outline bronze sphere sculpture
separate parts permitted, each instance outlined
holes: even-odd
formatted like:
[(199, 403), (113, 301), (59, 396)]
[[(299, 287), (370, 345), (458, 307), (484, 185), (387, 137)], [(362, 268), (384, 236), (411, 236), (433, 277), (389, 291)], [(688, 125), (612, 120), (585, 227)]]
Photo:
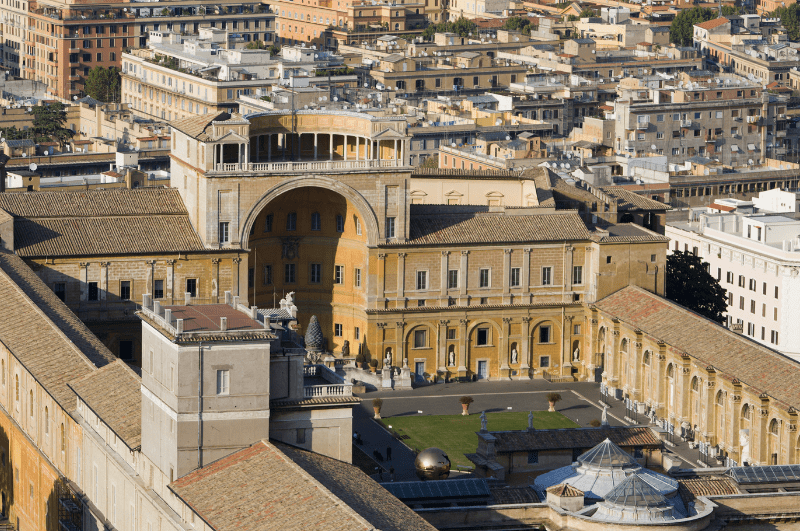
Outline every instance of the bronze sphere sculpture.
[(416, 475), (422, 480), (436, 480), (447, 479), (449, 475), (451, 467), (451, 463), (446, 453), (440, 449), (432, 447), (419, 453), (415, 460), (415, 467)]

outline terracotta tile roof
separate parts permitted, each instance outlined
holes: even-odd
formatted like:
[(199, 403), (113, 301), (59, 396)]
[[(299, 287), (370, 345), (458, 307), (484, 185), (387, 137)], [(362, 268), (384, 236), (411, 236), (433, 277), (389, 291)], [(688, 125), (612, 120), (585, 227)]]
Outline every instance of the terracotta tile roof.
[(116, 360), (113, 355), (19, 257), (6, 251), (0, 251), (0, 298), (6, 310), (0, 320), (0, 340), (67, 412), (76, 408), (75, 394), (66, 384)]
[(602, 192), (618, 200), (618, 210), (670, 210), (669, 206), (663, 203), (648, 198), (644, 196), (630, 191), (621, 187), (614, 186), (599, 188)]
[(735, 207), (733, 207), (728, 205), (724, 205), (716, 203), (713, 203), (707, 208), (719, 210), (724, 212), (728, 212), (735, 211)]
[(356, 467), (324, 456), (282, 445), (262, 441), (187, 475), (168, 486), (216, 531), (304, 531), (315, 529), (330, 531), (366, 531), (377, 529), (384, 531), (435, 531), (433, 527)]
[(71, 383), (70, 386), (90, 409), (104, 421), (130, 449), (134, 450), (141, 447), (141, 378), (121, 360), (116, 361), (83, 377)]
[(681, 497), (685, 503), (692, 502), (698, 496), (708, 496), (738, 494), (740, 493), (736, 483), (732, 478), (724, 476), (699, 476), (687, 478), (676, 478), (679, 484), (679, 492)]
[(546, 489), (546, 492), (557, 496), (566, 497), (584, 497), (584, 492), (568, 484), (561, 484), (559, 485), (555, 485)]
[(187, 212), (180, 194), (177, 189), (142, 189), (134, 190), (117, 188), (110, 190), (95, 190), (76, 192), (29, 192), (0, 194), (0, 208), (17, 217), (39, 218), (46, 217), (63, 217), (78, 216), (82, 217), (101, 216), (113, 216), (167, 214), (186, 214)]
[(796, 363), (776, 352), (674, 303), (638, 287), (628, 286), (597, 302), (596, 307), (611, 316), (615, 317), (653, 337), (660, 339), (669, 345), (673, 351), (687, 354), (705, 366), (713, 366), (723, 378), (735, 379), (759, 392), (767, 393), (786, 407), (800, 408), (800, 372)]
[(328, 397), (306, 398), (298, 400), (278, 399), (270, 401), (270, 407), (278, 407), (287, 406), (298, 407), (316, 405), (357, 404), (361, 402), (360, 398), (353, 396), (337, 396), (333, 397)]
[(715, 19), (701, 23), (695, 25), (703, 29), (710, 30), (716, 28), (724, 24), (729, 22), (728, 18), (722, 17)]
[(594, 234), (593, 239), (601, 243), (656, 242), (670, 242), (669, 238), (649, 230), (644, 227), (631, 223), (623, 223), (614, 225), (602, 223), (598, 221), (598, 229)]
[(593, 428), (522, 431), (490, 432), (496, 439), (495, 447), (500, 453), (540, 450), (579, 449), (583, 448), (588, 449), (600, 444), (607, 438), (617, 445), (626, 447), (637, 446), (661, 446), (661, 441), (651, 429), (646, 427), (615, 427), (613, 428)]
[(179, 192), (175, 189), (109, 190), (74, 192), (32, 192), (0, 194), (0, 208), (14, 216), (15, 251), (21, 256), (30, 257), (85, 256), (197, 251), (205, 249), (190, 221)]
[(527, 487), (512, 487), (490, 488), (491, 495), (495, 504), (522, 504), (539, 503), (540, 501), (534, 489)]
[(508, 215), (504, 213), (475, 213), (473, 214), (436, 214), (411, 216), (409, 241), (402, 245), (462, 244), (469, 243), (502, 243), (575, 240), (588, 240), (592, 235), (576, 213), (529, 215)]
[(193, 138), (197, 138), (215, 121), (221, 121), (231, 119), (231, 114), (223, 111), (215, 113), (195, 116), (177, 121), (171, 123), (171, 127), (184, 133)]

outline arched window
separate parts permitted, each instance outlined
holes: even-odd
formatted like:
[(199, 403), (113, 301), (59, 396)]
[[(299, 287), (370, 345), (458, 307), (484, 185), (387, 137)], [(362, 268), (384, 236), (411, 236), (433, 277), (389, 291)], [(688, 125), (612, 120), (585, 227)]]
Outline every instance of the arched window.
[(64, 452), (66, 451), (66, 436), (65, 427), (63, 423), (60, 426), (61, 451)]
[(649, 351), (645, 351), (643, 355), (643, 361), (645, 365), (649, 366), (650, 364), (650, 353)]
[(620, 348), (622, 352), (627, 353), (628, 351), (628, 341), (627, 339), (623, 339), (621, 343), (621, 348)]
[(314, 231), (320, 231), (321, 229), (321, 217), (319, 213), (318, 212), (314, 212), (311, 216), (311, 230)]
[(674, 374), (674, 369), (672, 364), (669, 364), (667, 368), (667, 377), (671, 379), (673, 378)]
[(775, 420), (774, 418), (770, 421), (769, 428), (769, 432), (774, 435), (778, 435), (779, 431), (779, 423), (776, 418)]
[(340, 233), (344, 233), (344, 217), (341, 215), (337, 214), (336, 217), (336, 231)]
[(717, 394), (716, 401), (717, 405), (722, 406), (726, 405), (725, 404), (725, 397), (723, 391), (719, 391)]
[(286, 224), (286, 230), (289, 231), (294, 231), (296, 230), (296, 226), (297, 216), (295, 212), (292, 212), (287, 215)]
[(750, 408), (748, 404), (743, 404), (741, 415), (742, 419), (750, 420)]
[(46, 435), (49, 435), (49, 410), (47, 406), (45, 406), (44, 413), (44, 430)]
[(18, 375), (15, 375), (15, 400), (18, 401), (19, 401), (20, 397), (19, 396), (19, 379)]
[(691, 388), (693, 392), (698, 392), (699, 390), (699, 381), (697, 377), (696, 376), (692, 378), (691, 384)]

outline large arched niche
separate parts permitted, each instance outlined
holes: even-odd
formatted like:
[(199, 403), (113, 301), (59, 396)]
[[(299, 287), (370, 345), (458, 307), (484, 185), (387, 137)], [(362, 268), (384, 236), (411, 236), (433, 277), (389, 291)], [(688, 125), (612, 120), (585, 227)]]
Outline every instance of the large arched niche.
[(359, 191), (337, 180), (322, 176), (304, 176), (285, 180), (264, 193), (260, 199), (254, 203), (240, 224), (241, 231), (240, 236), (240, 241), (243, 248), (248, 248), (250, 236), (256, 219), (269, 204), (281, 196), (295, 189), (307, 187), (320, 188), (338, 193), (352, 203), (358, 211), (362, 219), (366, 233), (368, 246), (373, 247), (377, 245), (380, 236), (378, 220), (374, 211), (368, 202)]
[[(317, 315), (325, 340), (326, 351), (340, 354), (345, 341), (349, 342), (350, 355), (357, 355), (359, 343), (366, 343), (367, 323), (366, 313), (369, 285), (369, 245), (377, 239), (377, 221), (372, 210), (360, 194), (327, 178), (305, 177), (281, 184), (268, 191), (251, 209), (244, 224), (243, 245), (248, 251), (248, 270), (241, 283), (250, 303), (259, 307), (274, 307), (289, 292), (294, 292), (294, 302), (298, 309), (298, 320), (304, 332), (312, 315)], [(292, 277), (287, 271), (287, 267), (292, 267)]]

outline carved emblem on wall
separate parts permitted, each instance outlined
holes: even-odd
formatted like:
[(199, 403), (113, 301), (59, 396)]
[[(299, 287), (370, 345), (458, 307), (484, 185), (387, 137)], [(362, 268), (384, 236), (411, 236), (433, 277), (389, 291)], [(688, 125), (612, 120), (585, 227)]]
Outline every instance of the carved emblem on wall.
[(293, 260), (299, 257), (299, 248), (300, 238), (296, 237), (281, 237), (282, 247), (282, 259)]

